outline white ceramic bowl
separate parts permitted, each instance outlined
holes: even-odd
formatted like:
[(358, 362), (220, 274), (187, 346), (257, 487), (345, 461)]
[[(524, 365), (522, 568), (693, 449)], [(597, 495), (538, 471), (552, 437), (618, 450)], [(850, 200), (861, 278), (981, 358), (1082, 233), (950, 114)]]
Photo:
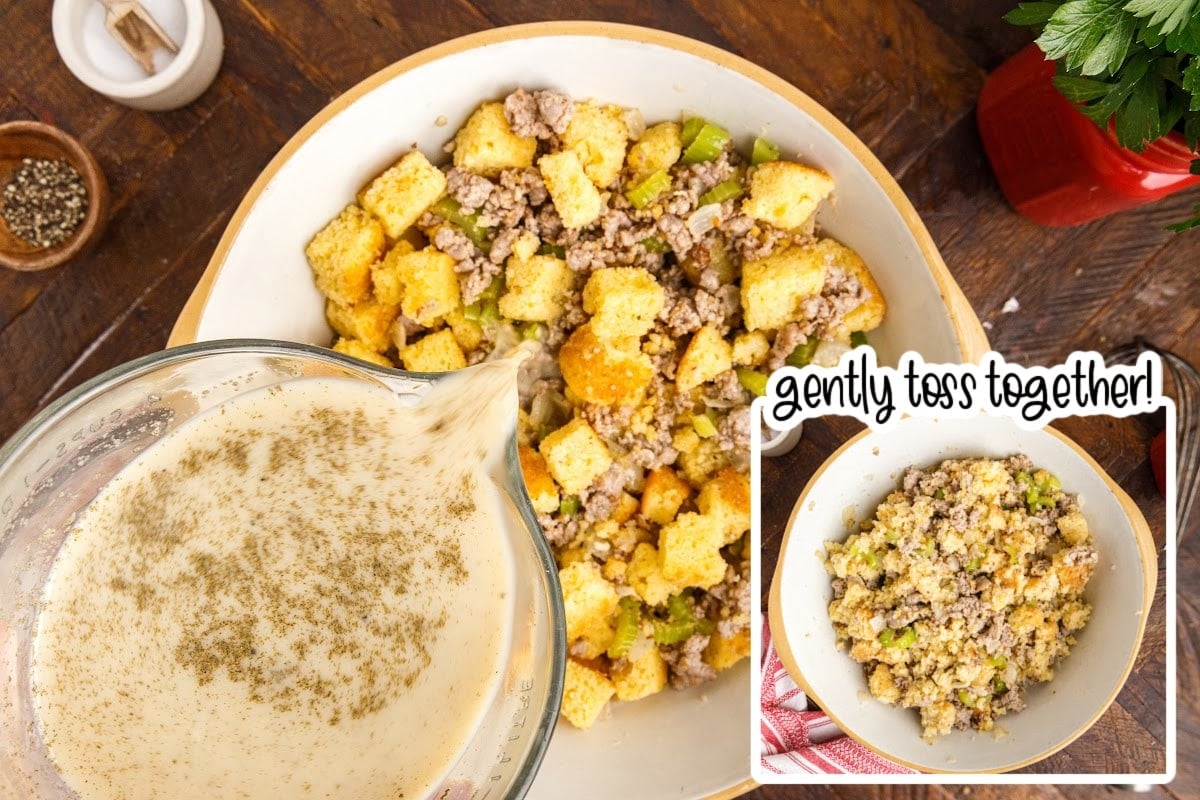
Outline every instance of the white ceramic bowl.
[[(648, 122), (696, 113), (726, 125), (742, 145), (761, 133), (779, 144), (783, 153), (823, 167), (837, 180), (833, 198), (818, 215), (822, 229), (858, 250), (870, 266), (889, 302), (889, 319), (871, 338), (882, 363), (894, 363), (905, 350), (919, 350), (927, 360), (954, 362), (976, 358), (988, 349), (984, 332), (906, 197), (884, 167), (845, 126), (803, 93), (763, 69), (717, 48), (667, 33), (622, 25), (583, 22), (536, 24), (497, 29), (450, 41), (402, 60), (346, 92), (299, 131), (265, 169), (235, 213), (207, 269), (172, 332), (172, 344), (242, 335), (327, 344), (332, 338), (303, 251), (309, 238), (353, 199), (358, 189), (415, 144), (432, 159), (440, 159), (442, 147), (481, 100), (500, 98), (517, 87), (559, 89), (576, 98), (593, 98), (640, 108)], [(688, 692), (666, 692), (643, 701), (618, 705), (613, 715), (585, 733), (560, 725), (530, 796), (537, 798), (686, 798), (733, 795), (750, 788), (749, 669), (745, 664), (715, 682)]]
[[(1023, 430), (1006, 417), (957, 420), (908, 418), (885, 432), (864, 431), (835, 452), (814, 475), (799, 498), (788, 523), (770, 593), (769, 614), (774, 641), (784, 665), (809, 694), (850, 736), (882, 755), (925, 772), (1002, 772), (1028, 765), (1064, 747), (1095, 723), (1120, 691), (1138, 653), (1157, 577), (1155, 548), (1149, 528), (1135, 504), (1080, 447), (1053, 429)], [(948, 458), (1005, 457), (1019, 452), (1060, 478), (1064, 490), (1077, 494), (1100, 558), (1083, 596), (1093, 604), (1093, 614), (1068, 657), (1059, 664), (1055, 678), (1026, 692), (1027, 709), (997, 718), (998, 732), (955, 731), (931, 744), (922, 740), (918, 712), (887, 705), (870, 697), (862, 668), (837, 648), (827, 609), (832, 596), (830, 578), (823, 566), (824, 541), (845, 539), (894, 490), (908, 465), (928, 467)]]
[[(153, 75), (145, 75), (103, 27), (104, 9), (94, 0), (55, 0), (52, 12), (52, 28), (55, 44), (63, 61), (75, 77), (90, 88), (117, 102), (136, 109), (151, 111), (172, 110), (189, 104), (205, 91), (215, 78), (223, 57), (224, 41), (221, 23), (210, 0), (175, 0), (143, 3), (147, 10), (178, 47), (178, 52)], [(164, 51), (155, 60), (156, 65), (168, 58)]]

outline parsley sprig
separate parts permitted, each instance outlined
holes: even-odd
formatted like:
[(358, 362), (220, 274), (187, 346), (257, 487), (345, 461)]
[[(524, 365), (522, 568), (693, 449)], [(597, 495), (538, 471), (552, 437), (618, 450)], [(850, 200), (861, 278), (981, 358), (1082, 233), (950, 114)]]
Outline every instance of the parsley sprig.
[[(1175, 129), (1179, 131), (1193, 151), (1200, 140), (1200, 0), (1061, 0), (1057, 2), (1022, 2), (1005, 17), (1006, 22), (1038, 30), (1037, 44), (1058, 66), (1053, 85), (1097, 125), (1105, 129), (1111, 124), (1120, 145), (1136, 152)], [(1195, 206), (1192, 217), (1168, 227), (1176, 232), (1200, 226), (1200, 205)], [(1200, 158), (1190, 164), (1191, 173), (1200, 175)]]

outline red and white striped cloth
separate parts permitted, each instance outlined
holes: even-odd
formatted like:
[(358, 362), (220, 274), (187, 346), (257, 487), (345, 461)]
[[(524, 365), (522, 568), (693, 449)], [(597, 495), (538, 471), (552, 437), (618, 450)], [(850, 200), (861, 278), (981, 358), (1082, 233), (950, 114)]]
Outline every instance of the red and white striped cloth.
[(764, 620), (763, 635), (760, 743), (762, 768), (768, 772), (779, 774), (811, 773), (816, 774), (848, 773), (853, 774), (912, 774), (912, 770), (881, 757), (845, 735), (823, 711), (809, 709), (806, 695), (789, 676), (772, 644), (769, 629)]

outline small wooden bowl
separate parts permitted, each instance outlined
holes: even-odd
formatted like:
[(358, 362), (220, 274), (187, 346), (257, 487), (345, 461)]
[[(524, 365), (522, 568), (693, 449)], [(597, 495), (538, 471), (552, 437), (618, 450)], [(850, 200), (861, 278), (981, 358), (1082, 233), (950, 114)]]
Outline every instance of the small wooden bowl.
[(88, 209), (84, 219), (69, 239), (48, 248), (38, 247), (13, 234), (0, 216), (0, 265), (22, 271), (35, 271), (57, 266), (86, 251), (99, 237), (109, 214), (109, 194), (107, 182), (94, 157), (77, 140), (55, 127), (37, 121), (16, 121), (0, 125), (0, 187), (7, 185), (25, 158), (60, 159), (73, 165), (85, 182), (88, 198)]

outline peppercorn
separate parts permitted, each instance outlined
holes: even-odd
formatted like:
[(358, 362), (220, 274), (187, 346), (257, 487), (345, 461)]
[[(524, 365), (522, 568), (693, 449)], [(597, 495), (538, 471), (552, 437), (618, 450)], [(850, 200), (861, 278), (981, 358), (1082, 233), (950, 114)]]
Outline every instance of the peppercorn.
[(79, 172), (67, 161), (56, 159), (25, 158), (0, 194), (0, 215), (13, 235), (39, 248), (53, 247), (69, 239), (83, 221), (88, 211), (88, 195), (86, 186)]

